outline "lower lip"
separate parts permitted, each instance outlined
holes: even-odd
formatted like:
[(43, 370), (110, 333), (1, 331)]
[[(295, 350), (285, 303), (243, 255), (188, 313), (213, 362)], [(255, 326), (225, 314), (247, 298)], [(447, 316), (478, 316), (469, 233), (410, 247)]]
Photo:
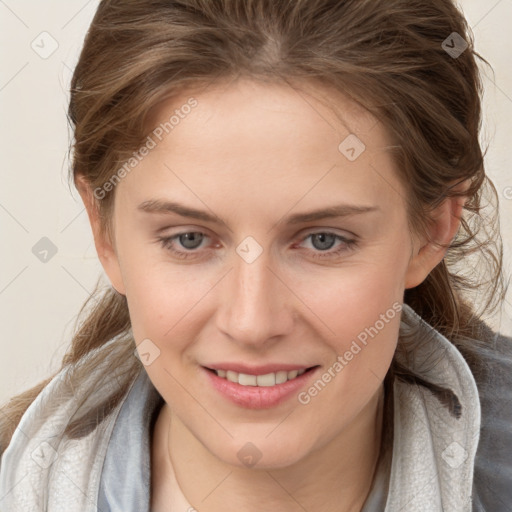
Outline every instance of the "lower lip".
[(285, 401), (292, 396), (297, 395), (299, 391), (304, 385), (307, 380), (320, 368), (318, 367), (312, 368), (294, 379), (272, 386), (244, 386), (227, 380), (218, 376), (213, 372), (203, 367), (203, 370), (213, 387), (226, 398), (237, 405), (250, 409), (266, 409), (274, 407)]

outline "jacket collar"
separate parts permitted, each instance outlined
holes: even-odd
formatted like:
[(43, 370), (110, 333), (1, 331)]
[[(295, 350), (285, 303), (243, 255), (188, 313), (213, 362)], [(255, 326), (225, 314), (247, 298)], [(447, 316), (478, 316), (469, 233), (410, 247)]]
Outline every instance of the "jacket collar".
[[(27, 410), (2, 457), (0, 467), (0, 510), (33, 511), (45, 503), (51, 511), (86, 512), (129, 510), (128, 503), (121, 501), (115, 488), (132, 489), (141, 511), (149, 499), (149, 434), (153, 414), (163, 402), (143, 369), (123, 399), (96, 429), (81, 439), (70, 439), (61, 435), (71, 417), (80, 418), (117, 389), (119, 377), (113, 372), (107, 357), (101, 358), (101, 353), (116, 342), (116, 337), (98, 351), (98, 370), (78, 389), (69, 384), (68, 370), (61, 371), (40, 394)], [(456, 347), (437, 331), (423, 321), (410, 307), (404, 304), (400, 334), (419, 328), (422, 335), (413, 338), (415, 352), (397, 351), (396, 360), (435, 387), (446, 388), (458, 399), (457, 416), (450, 412), (449, 401), (442, 390), (435, 394), (426, 387), (394, 379), (393, 387), (394, 432), (390, 480), (385, 512), (400, 510), (430, 511), (435, 510), (471, 512), (471, 496), (475, 456), (479, 439), (481, 415), (477, 386), (469, 367)], [(123, 449), (126, 457), (115, 461)], [(133, 456), (140, 462), (133, 465)], [(54, 412), (47, 418), (48, 411)]]
[(401, 336), (419, 328), (420, 335), (412, 338), (415, 350), (413, 358), (408, 357), (405, 352), (397, 351), (396, 357), (399, 362), (433, 385), (449, 389), (458, 400), (460, 407), (449, 407), (452, 402), (443, 391), (435, 393), (422, 386), (414, 385), (394, 379), (394, 427), (393, 454), (388, 498), (385, 511), (408, 510), (422, 511), (443, 510), (466, 512), (472, 510), (471, 499), (475, 457), (480, 436), (481, 413), (478, 389), (471, 370), (460, 352), (454, 345), (417, 315), (410, 307), (404, 304), (404, 313), (401, 326)]

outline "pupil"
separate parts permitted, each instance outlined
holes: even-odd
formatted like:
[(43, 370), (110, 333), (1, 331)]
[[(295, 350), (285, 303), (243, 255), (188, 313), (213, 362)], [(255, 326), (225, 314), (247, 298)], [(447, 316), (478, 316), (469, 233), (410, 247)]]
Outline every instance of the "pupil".
[[(320, 247), (317, 247), (314, 242), (313, 243), (314, 247), (318, 249), (330, 249), (333, 245), (335, 241), (335, 237), (332, 235), (324, 233), (320, 233), (320, 234), (313, 235), (313, 241), (320, 240)], [(328, 241), (326, 244), (326, 240)]]
[[(192, 249), (197, 248), (200, 244), (202, 240), (202, 235), (199, 233), (187, 233), (180, 236), (180, 242), (184, 247), (188, 249)], [(199, 244), (198, 242), (197, 240), (199, 240)]]

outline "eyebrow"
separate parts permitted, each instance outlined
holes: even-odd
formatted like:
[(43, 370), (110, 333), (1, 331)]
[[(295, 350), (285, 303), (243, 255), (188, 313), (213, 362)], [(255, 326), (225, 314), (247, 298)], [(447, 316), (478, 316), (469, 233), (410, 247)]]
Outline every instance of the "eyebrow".
[[(378, 211), (380, 208), (376, 206), (345, 204), (341, 204), (321, 209), (288, 216), (283, 220), (287, 224), (297, 224), (330, 218), (344, 217)], [(151, 199), (140, 204), (137, 209), (147, 213), (171, 214), (173, 213), (185, 217), (212, 223), (219, 223), (227, 224), (224, 220), (215, 215), (208, 213), (205, 211), (191, 208), (176, 202), (168, 201), (157, 199)]]

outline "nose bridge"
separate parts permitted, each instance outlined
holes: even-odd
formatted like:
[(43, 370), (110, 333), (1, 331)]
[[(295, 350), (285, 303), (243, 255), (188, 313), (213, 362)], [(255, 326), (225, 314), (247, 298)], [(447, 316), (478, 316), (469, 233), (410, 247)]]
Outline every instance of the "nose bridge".
[(236, 254), (233, 261), (233, 271), (229, 273), (228, 283), (222, 296), (222, 302), (219, 306), (219, 328), (231, 338), (240, 343), (255, 345), (263, 344), (270, 338), (288, 333), (291, 328), (293, 321), (289, 303), (283, 292), (285, 288), (283, 284), (270, 269), (271, 264), (269, 260), (268, 253), (264, 251), (252, 262)]

